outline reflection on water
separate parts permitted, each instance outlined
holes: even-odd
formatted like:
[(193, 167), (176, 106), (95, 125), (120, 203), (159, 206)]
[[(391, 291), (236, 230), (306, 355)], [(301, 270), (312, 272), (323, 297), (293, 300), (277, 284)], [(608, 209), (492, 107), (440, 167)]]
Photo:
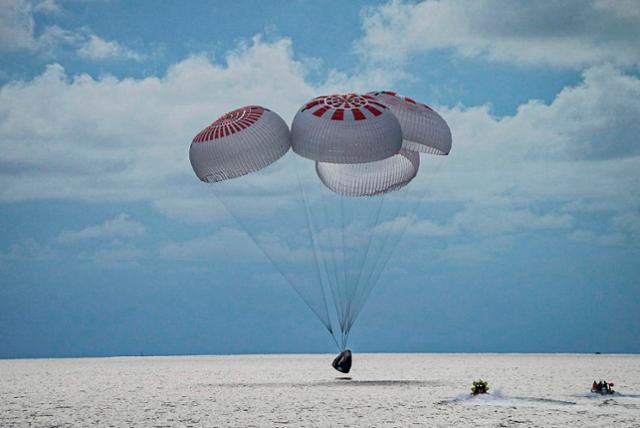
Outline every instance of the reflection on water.
[(241, 382), (231, 383), (232, 382), (199, 384), (199, 386), (213, 388), (294, 388), (325, 387), (354, 387), (367, 386), (374, 387), (409, 386), (428, 387), (441, 386), (440, 382), (417, 380), (360, 380), (349, 377), (338, 377), (333, 380), (327, 381), (318, 381), (284, 382), (280, 381), (268, 382), (257, 382), (245, 383)]
[(361, 380), (350, 378), (341, 378), (339, 382), (317, 382), (310, 385), (319, 386), (356, 386), (354, 387), (362, 386), (379, 387), (402, 386), (436, 386), (441, 384), (438, 382), (419, 380)]

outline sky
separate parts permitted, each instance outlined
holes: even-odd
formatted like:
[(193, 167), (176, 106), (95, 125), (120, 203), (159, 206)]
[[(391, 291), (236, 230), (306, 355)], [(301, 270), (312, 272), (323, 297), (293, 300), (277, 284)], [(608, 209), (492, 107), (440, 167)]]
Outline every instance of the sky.
[[(301, 211), (273, 201), (291, 201), (288, 170), (267, 171), (243, 191), (254, 215), (228, 215), (214, 189), (198, 181), (187, 159), (191, 138), (223, 113), (250, 103), (277, 111), (289, 125), (298, 107), (319, 94), (393, 90), (433, 106), (450, 125), (454, 142), (449, 157), (424, 161), (414, 187), (428, 190), (415, 213), (397, 216), (407, 230), (353, 328), (349, 345), (357, 352), (640, 352), (640, 46), (640, 2), (607, 0), (548, 2), (462, 1), (228, 1), (163, 1), (0, 0), (0, 358), (130, 355), (335, 352), (337, 347), (319, 322), (245, 232), (268, 233), (301, 219)], [(279, 253), (294, 269), (304, 269), (304, 246)], [(264, 183), (283, 183), (274, 194), (259, 189)]]

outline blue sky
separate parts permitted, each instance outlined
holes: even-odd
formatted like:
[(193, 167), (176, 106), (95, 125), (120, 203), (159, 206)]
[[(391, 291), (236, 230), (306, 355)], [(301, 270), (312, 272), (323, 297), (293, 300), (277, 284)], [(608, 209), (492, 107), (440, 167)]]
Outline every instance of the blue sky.
[[(540, 7), (530, 3), (489, 1), (363, 2), (157, 2), (1, 0), (0, 19), (0, 357), (271, 352), (334, 352), (335, 346), (318, 321), (216, 201), (210, 189), (195, 178), (187, 157), (190, 138), (221, 114), (245, 104), (261, 104), (281, 114), (289, 124), (298, 106), (320, 93), (392, 89), (434, 106), (449, 123), (453, 136), (453, 152), (436, 167), (426, 160), (414, 186), (430, 190), (355, 326), (349, 342), (355, 351), (640, 352), (640, 193), (640, 73), (640, 9), (636, 1), (572, 1)], [(253, 229), (271, 229), (299, 218), (297, 210), (274, 211), (273, 196), (253, 193), (255, 211), (267, 213), (261, 221), (246, 219)]]

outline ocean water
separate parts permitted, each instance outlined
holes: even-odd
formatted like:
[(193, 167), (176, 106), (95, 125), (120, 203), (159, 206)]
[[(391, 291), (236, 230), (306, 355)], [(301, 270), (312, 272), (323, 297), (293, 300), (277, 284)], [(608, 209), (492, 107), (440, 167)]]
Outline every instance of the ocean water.
[[(349, 380), (329, 366), (334, 355), (276, 355), (133, 357), (62, 359), (0, 360), (0, 427), (85, 427), (89, 426), (140, 427), (193, 426), (222, 427), (269, 427), (332, 426), (349, 427), (470, 426), (569, 427), (592, 426), (640, 426), (640, 355), (507, 354), (355, 354)], [(601, 378), (613, 381), (618, 394), (604, 397), (588, 392), (592, 380)], [(489, 380), (491, 395), (471, 397), (469, 391), (473, 379), (481, 378)]]

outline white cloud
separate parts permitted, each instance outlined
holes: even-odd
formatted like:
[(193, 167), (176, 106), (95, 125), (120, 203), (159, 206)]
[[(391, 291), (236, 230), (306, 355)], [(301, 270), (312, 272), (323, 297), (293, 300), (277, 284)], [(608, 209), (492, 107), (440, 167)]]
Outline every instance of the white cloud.
[(461, 57), (481, 57), (496, 61), (527, 65), (539, 65), (557, 67), (583, 68), (608, 62), (621, 66), (640, 66), (640, 50), (637, 43), (640, 38), (640, 3), (633, 0), (619, 2), (613, 1), (513, 2), (502, 0), (482, 0), (470, 2), (462, 0), (440, 1), (431, 0), (407, 3), (393, 0), (386, 4), (366, 9), (363, 19), (364, 38), (357, 43), (357, 50), (374, 61), (387, 63), (402, 62), (411, 54), (435, 50), (452, 49)]
[(511, 248), (514, 242), (514, 238), (507, 236), (497, 236), (484, 238), (477, 241), (454, 242), (449, 244), (435, 255), (436, 259), (441, 263), (448, 263), (458, 265), (461, 263), (485, 263), (494, 262), (503, 253)]
[(535, 100), (520, 106), (514, 116), (495, 118), (487, 107), (457, 107), (441, 111), (451, 126), (454, 140), (452, 152), (437, 174), (427, 170), (418, 178), (431, 186), (431, 199), (457, 199), (483, 202), (505, 197), (522, 204), (544, 201), (561, 201), (568, 203), (577, 200), (588, 200), (596, 204), (609, 206), (611, 210), (630, 209), (640, 202), (638, 195), (628, 193), (640, 179), (640, 123), (634, 119), (640, 116), (640, 79), (625, 75), (609, 66), (585, 71), (583, 83), (573, 87), (566, 87), (549, 105)]
[(78, 33), (64, 29), (56, 25), (52, 25), (45, 28), (39, 36), (37, 40), (37, 47), (39, 51), (51, 54), (60, 46), (74, 46), (80, 44), (84, 40), (84, 36)]
[(401, 233), (406, 230), (407, 235), (438, 238), (463, 235), (483, 238), (493, 236), (506, 235), (535, 230), (549, 230), (570, 228), (573, 224), (573, 217), (565, 213), (535, 213), (529, 210), (516, 208), (509, 205), (469, 203), (463, 209), (454, 214), (450, 220), (439, 224), (431, 219), (417, 218), (413, 215), (400, 217), (382, 224), (377, 228), (380, 233)]
[(129, 238), (139, 236), (145, 233), (146, 228), (140, 223), (130, 219), (127, 214), (122, 213), (108, 220), (101, 224), (87, 227), (77, 231), (64, 231), (60, 233), (57, 240), (60, 243), (66, 244), (86, 240), (113, 238)]
[(313, 255), (306, 241), (299, 246), (294, 247), (293, 242), (283, 239), (281, 235), (264, 234), (255, 234), (251, 237), (243, 231), (228, 227), (224, 227), (212, 234), (183, 241), (167, 242), (160, 246), (157, 252), (161, 258), (172, 260), (209, 261), (215, 256), (225, 260), (229, 258), (250, 263), (258, 261), (267, 263), (271, 260), (278, 260), (279, 267), (285, 263), (296, 262), (304, 260), (308, 261), (312, 260)]
[(48, 245), (44, 245), (31, 238), (27, 238), (13, 244), (5, 251), (0, 253), (0, 265), (6, 262), (24, 261), (33, 262), (38, 261), (53, 260), (59, 257), (59, 252)]
[(91, 266), (97, 266), (107, 268), (120, 268), (135, 267), (139, 266), (141, 261), (146, 257), (147, 253), (143, 250), (131, 245), (125, 245), (98, 249), (92, 252), (84, 252), (80, 253), (75, 256), (80, 262), (84, 262)]
[(146, 58), (146, 56), (127, 47), (116, 41), (111, 41), (103, 39), (85, 28), (78, 31), (72, 31), (64, 29), (56, 25), (52, 25), (45, 28), (37, 39), (37, 48), (39, 52), (50, 56), (54, 56), (62, 49), (73, 49), (80, 58), (93, 61), (120, 60), (129, 60), (140, 61)]
[(640, 238), (640, 216), (637, 211), (633, 212), (628, 212), (619, 214), (613, 217), (611, 220), (612, 227), (620, 233), (632, 239), (636, 239)]
[(37, 43), (34, 37), (34, 32), (35, 22), (33, 16), (33, 8), (30, 2), (25, 0), (2, 0), (0, 3), (0, 50), (11, 51), (26, 49), (30, 50), (35, 48)]
[(622, 244), (624, 241), (624, 236), (619, 233), (613, 233), (599, 234), (593, 231), (581, 229), (577, 229), (569, 234), (567, 238), (581, 243), (592, 244), (600, 246), (609, 246)]
[(97, 61), (116, 59), (121, 60), (133, 60), (140, 61), (145, 56), (115, 41), (106, 40), (94, 34), (87, 27), (72, 31), (55, 25), (50, 25), (42, 29), (39, 35), (35, 34), (35, 14), (49, 14), (61, 12), (61, 7), (53, 0), (35, 1), (21, 0), (0, 0), (0, 51), (15, 51), (24, 50), (52, 54), (60, 48), (73, 48), (81, 58)]
[(550, 213), (538, 214), (525, 209), (515, 209), (511, 207), (504, 207), (497, 205), (482, 206), (470, 205), (465, 210), (458, 213), (452, 218), (452, 225), (462, 232), (472, 233), (484, 237), (513, 234), (512, 233), (534, 230), (557, 229), (572, 227), (573, 219), (570, 215)]
[(91, 33), (82, 43), (77, 52), (79, 56), (88, 59), (96, 60), (119, 59), (142, 60), (143, 56), (136, 52), (123, 46), (116, 41), (111, 41), (105, 40)]
[(580, 212), (584, 213), (603, 212), (612, 211), (610, 210), (618, 208), (616, 207), (612, 207), (608, 205), (605, 201), (582, 199), (577, 199), (570, 201), (562, 206), (561, 209), (564, 212)]
[(407, 233), (408, 235), (428, 237), (444, 237), (456, 235), (460, 232), (457, 226), (451, 222), (441, 224), (429, 219), (416, 219), (413, 213), (410, 215), (403, 215), (380, 224), (376, 228), (376, 233), (387, 234), (398, 234)]
[(96, 261), (103, 263), (110, 264), (126, 262), (131, 262), (136, 260), (144, 256), (145, 252), (144, 251), (134, 247), (121, 247), (123, 248), (109, 249), (105, 249), (96, 251), (94, 257)]
[(211, 260), (211, 256), (218, 256), (239, 257), (248, 256), (253, 260), (259, 251), (248, 236), (244, 233), (236, 229), (224, 227), (212, 234), (183, 241), (166, 242), (160, 246), (157, 252), (163, 258), (173, 260)]
[(58, 3), (54, 0), (42, 0), (33, 4), (33, 8), (34, 12), (40, 12), (54, 14), (62, 11), (62, 9)]
[(640, 216), (635, 212), (623, 212), (615, 215), (611, 217), (609, 222), (605, 226), (603, 230), (597, 230), (577, 229), (568, 234), (568, 238), (581, 243), (603, 246), (607, 246), (622, 245), (626, 243), (635, 243), (640, 236)]

